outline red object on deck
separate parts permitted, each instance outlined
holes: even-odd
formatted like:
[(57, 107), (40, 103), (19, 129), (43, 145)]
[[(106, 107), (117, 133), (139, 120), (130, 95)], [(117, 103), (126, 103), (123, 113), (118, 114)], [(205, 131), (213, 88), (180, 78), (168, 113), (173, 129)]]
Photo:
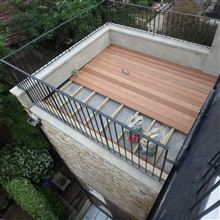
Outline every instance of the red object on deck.
[(139, 137), (138, 135), (134, 134), (135, 135), (131, 135), (128, 137), (128, 141), (134, 143), (136, 143), (138, 141)]

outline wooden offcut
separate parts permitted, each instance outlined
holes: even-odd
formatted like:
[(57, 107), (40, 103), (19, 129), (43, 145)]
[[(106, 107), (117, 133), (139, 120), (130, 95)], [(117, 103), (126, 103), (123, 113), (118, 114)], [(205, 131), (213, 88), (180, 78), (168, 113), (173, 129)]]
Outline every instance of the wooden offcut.
[[(133, 109), (158, 121), (184, 133), (188, 133), (195, 119), (210, 91), (217, 79), (216, 77), (194, 69), (166, 61), (161, 59), (146, 55), (123, 48), (117, 46), (111, 45), (98, 55), (80, 70), (80, 75), (71, 77), (71, 80), (83, 86), (93, 90), (107, 97)], [(122, 71), (126, 68), (127, 74)]]

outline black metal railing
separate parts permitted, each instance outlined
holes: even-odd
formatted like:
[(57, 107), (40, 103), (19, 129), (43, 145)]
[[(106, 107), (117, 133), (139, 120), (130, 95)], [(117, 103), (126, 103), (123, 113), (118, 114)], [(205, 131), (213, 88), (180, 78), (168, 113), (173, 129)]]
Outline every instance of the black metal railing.
[(27, 44), (3, 58), (8, 62), (30, 74), (40, 70), (67, 52), (73, 46), (80, 42), (81, 40), (106, 23), (111, 22), (146, 31), (154, 35), (161, 35), (165, 37), (173, 38), (210, 47), (213, 41), (217, 27), (217, 20), (215, 19), (170, 11), (166, 10), (160, 10), (158, 11), (152, 8), (138, 5), (121, 3), (121, 2), (103, 0), (99, 3), (83, 11), (80, 14), (73, 17)]
[(220, 151), (218, 151), (211, 159), (208, 163), (208, 168), (203, 174), (201, 179), (201, 183), (197, 189), (196, 192), (196, 200), (190, 209), (192, 213), (193, 219), (200, 219), (210, 213), (217, 208), (220, 207), (220, 198), (218, 198), (218, 200), (213, 202), (209, 207), (205, 208), (205, 203), (206, 203), (209, 196), (218, 188), (220, 188), (220, 179), (216, 179), (220, 176)]
[(203, 9), (202, 15), (208, 16), (214, 18), (220, 19), (220, 1), (218, 0), (209, 0), (208, 2), (207, 0), (203, 6), (202, 5)]
[(96, 30), (104, 24), (104, 20), (102, 19), (103, 1), (95, 5), (90, 7), (84, 10), (79, 14), (73, 17), (51, 30), (40, 36), (34, 40), (13, 52), (5, 57), (3, 59), (10, 63), (28, 73), (31, 74), (42, 69), (44, 67), (48, 65), (56, 59), (63, 55), (64, 52), (68, 52), (72, 46), (76, 44)]
[(120, 2), (113, 1), (109, 1), (109, 6), (107, 7), (106, 20), (115, 23), (135, 28), (140, 29), (151, 32), (155, 35), (158, 34), (162, 35), (166, 37), (170, 37), (194, 43), (207, 46), (211, 46), (213, 40), (216, 32), (217, 26), (217, 20), (211, 18), (200, 16), (183, 13), (176, 12), (168, 10), (157, 10), (149, 7), (145, 7), (140, 5), (131, 4), (127, 4)]
[[(153, 34), (161, 34), (168, 37), (173, 37), (210, 46), (215, 34), (216, 28), (216, 21), (206, 18), (166, 11), (165, 10), (159, 11), (150, 8), (129, 4), (123, 4), (111, 1), (101, 1), (100, 3), (85, 10), (80, 14), (72, 18), (17, 50), (13, 52), (1, 60), (10, 77), (10, 81), (26, 92), (33, 104), (38, 106), (80, 132), (102, 145), (112, 152), (125, 159), (135, 166), (142, 170), (158, 177), (160, 181), (166, 177), (166, 167), (167, 163), (173, 163), (167, 157), (168, 151), (168, 147), (150, 138), (145, 135), (133, 130), (124, 124), (64, 93), (58, 89), (41, 80), (36, 78), (34, 74), (41, 70), (52, 62), (57, 59), (76, 45), (97, 29), (108, 22), (112, 22), (147, 31)], [(133, 154), (133, 143), (126, 141), (125, 133), (138, 136), (138, 149), (140, 149), (140, 139), (143, 138), (147, 140), (147, 152), (144, 157), (139, 150)], [(155, 144), (156, 150), (154, 156), (149, 156), (148, 151), (150, 142)], [(159, 150), (164, 152), (159, 164), (156, 156)], [(208, 41), (204, 41), (202, 33), (209, 33), (211, 36)], [(190, 32), (197, 31), (198, 35), (195, 36)], [(196, 28), (192, 29), (192, 24), (196, 25)], [(183, 25), (187, 21), (189, 26)], [(70, 105), (64, 105), (67, 101)]]
[[(168, 152), (168, 146), (165, 145), (137, 131), (118, 121), (98, 110), (86, 104), (39, 79), (10, 64), (3, 60), (4, 65), (7, 65), (8, 72), (9, 70), (12, 75), (21, 76), (20, 82), (17, 86), (25, 91), (33, 104), (46, 111), (81, 133), (98, 143), (113, 153), (124, 159), (134, 166), (147, 173), (149, 173), (161, 180), (165, 180), (168, 172), (166, 165), (168, 163), (173, 163), (167, 158)], [(141, 152), (140, 141), (142, 137), (146, 140), (146, 153), (144, 156)], [(138, 137), (138, 142), (133, 143), (127, 139), (127, 134)], [(150, 154), (148, 149), (150, 144), (155, 144), (155, 155)], [(158, 164), (157, 153), (161, 150), (164, 152)], [(133, 152), (134, 147), (138, 149), (136, 152)]]

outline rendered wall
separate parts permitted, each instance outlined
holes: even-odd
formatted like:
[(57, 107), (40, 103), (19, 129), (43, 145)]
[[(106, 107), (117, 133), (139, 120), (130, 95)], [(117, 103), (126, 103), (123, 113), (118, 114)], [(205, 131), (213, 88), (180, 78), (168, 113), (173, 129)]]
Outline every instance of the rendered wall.
[(211, 48), (208, 48), (191, 43), (186, 42), (175, 39), (157, 35), (153, 36), (152, 34), (145, 31), (137, 30), (124, 26), (111, 24), (110, 39), (111, 43), (120, 46), (139, 52), (156, 57), (179, 64), (201, 70), (208, 73), (215, 75), (220, 75), (220, 24), (218, 24), (218, 28)]
[(204, 71), (212, 73), (216, 75), (219, 75), (220, 73), (220, 21), (218, 24), (218, 28), (211, 48), (207, 57), (202, 68), (203, 68)]

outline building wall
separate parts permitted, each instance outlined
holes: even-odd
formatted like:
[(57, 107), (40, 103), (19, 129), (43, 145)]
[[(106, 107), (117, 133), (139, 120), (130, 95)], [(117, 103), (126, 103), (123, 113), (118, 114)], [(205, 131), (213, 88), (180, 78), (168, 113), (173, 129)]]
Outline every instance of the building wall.
[[(141, 220), (145, 219), (151, 208), (158, 194), (160, 187), (154, 187), (159, 183), (156, 181), (151, 183), (152, 179), (143, 174), (146, 178), (146, 183), (149, 178), (149, 184), (145, 184), (133, 176), (129, 174), (134, 168), (137, 172), (141, 172), (125, 162), (127, 173), (119, 167), (115, 161), (111, 160), (107, 160), (98, 154), (92, 151), (86, 146), (82, 145), (83, 141), (80, 143), (57, 128), (47, 122), (42, 120), (42, 128), (54, 147), (71, 171), (85, 184), (90, 186), (104, 197), (108, 201), (113, 204), (124, 212), (130, 216), (130, 219), (137, 219)], [(116, 157), (106, 150), (100, 147), (99, 148), (103, 150), (103, 155)], [(128, 217), (122, 219), (128, 219)]]

